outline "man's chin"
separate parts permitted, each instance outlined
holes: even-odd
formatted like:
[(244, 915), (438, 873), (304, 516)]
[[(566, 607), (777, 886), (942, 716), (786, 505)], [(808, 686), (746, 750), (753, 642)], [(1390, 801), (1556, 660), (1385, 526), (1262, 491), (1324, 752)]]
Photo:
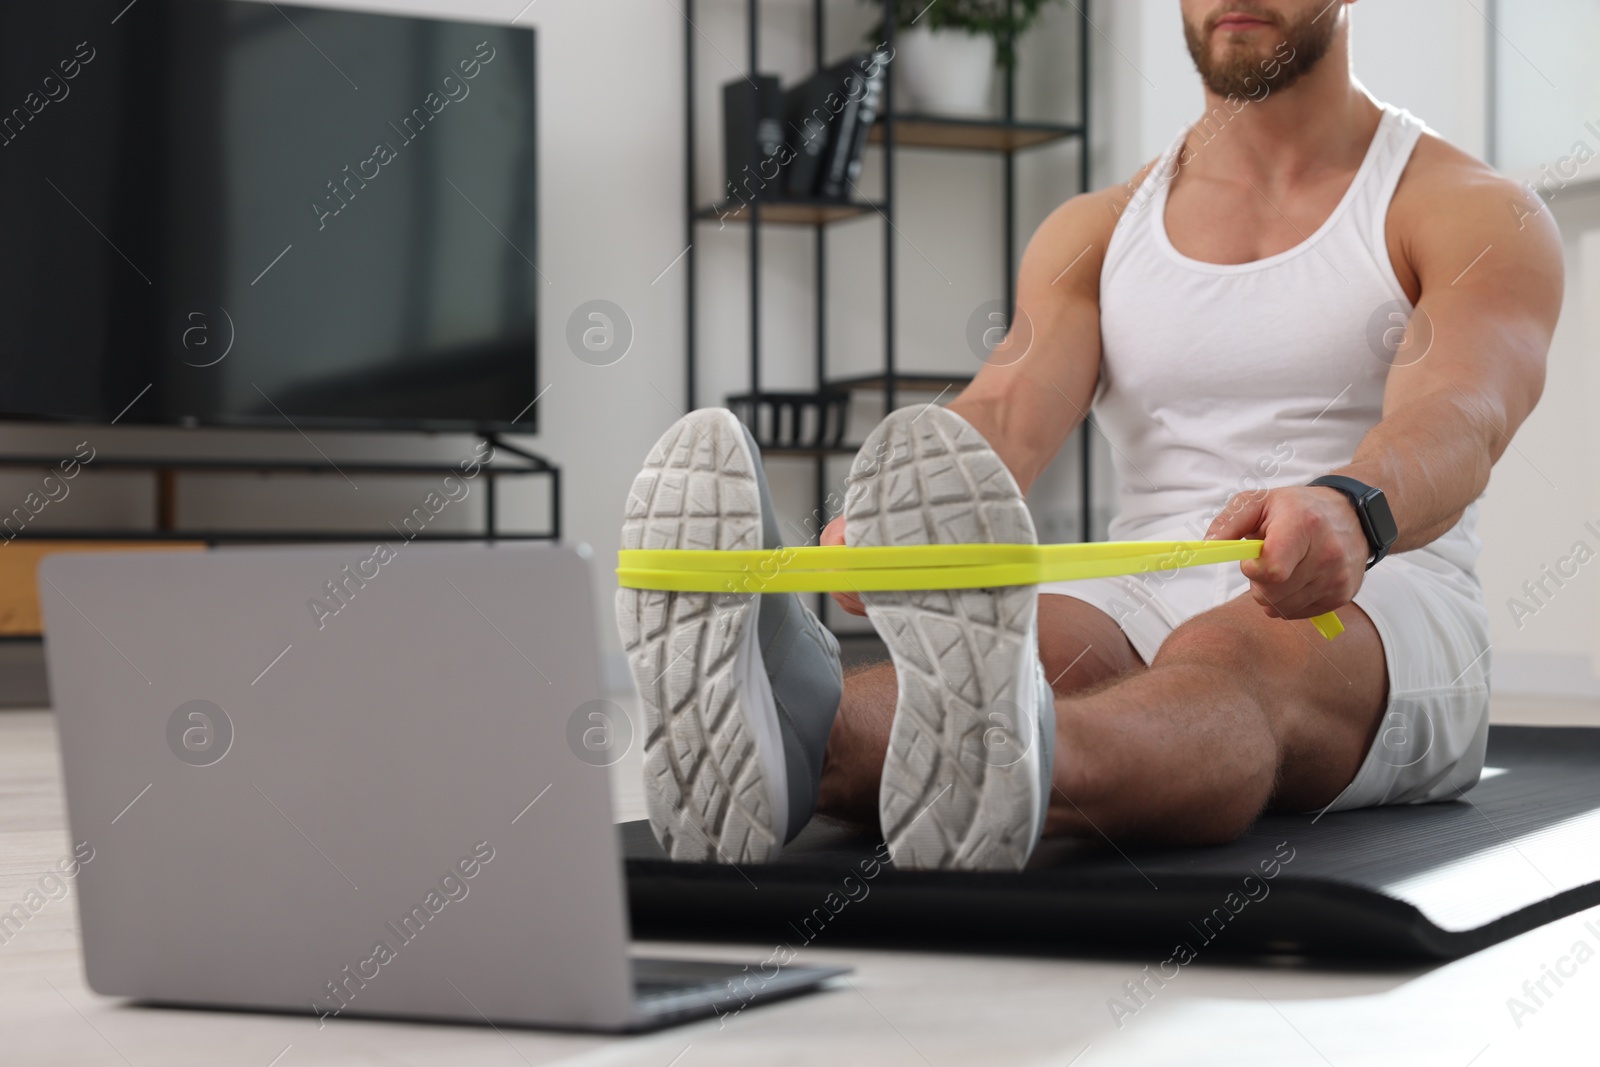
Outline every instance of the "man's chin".
[(1211, 52), (1212, 66), (1217, 69), (1242, 69), (1247, 66), (1259, 69), (1260, 64), (1272, 58), (1285, 39), (1276, 29), (1264, 28), (1260, 31), (1247, 34), (1235, 34), (1221, 35), (1214, 40)]
[(1263, 81), (1259, 73), (1259, 69), (1254, 62), (1244, 62), (1236, 65), (1230, 64), (1212, 69), (1204, 80), (1208, 88), (1217, 95), (1225, 97), (1232, 96), (1250, 96), (1259, 92)]

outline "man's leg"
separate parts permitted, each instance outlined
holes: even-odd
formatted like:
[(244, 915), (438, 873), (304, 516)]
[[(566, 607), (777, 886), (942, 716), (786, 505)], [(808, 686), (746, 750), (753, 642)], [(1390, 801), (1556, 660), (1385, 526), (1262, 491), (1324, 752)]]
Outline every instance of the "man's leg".
[[(1040, 602), (1040, 654), (1057, 695), (1056, 783), (1046, 834), (1105, 834), (1198, 843), (1235, 838), (1270, 802), (1291, 810), (1311, 810), (1329, 804), (1353, 777), (1372, 742), (1387, 695), (1387, 675), (1381, 641), (1366, 614), (1353, 605), (1339, 611), (1347, 631), (1328, 643), (1307, 623), (1267, 619), (1249, 598), (1240, 598), (1192, 620), (1170, 635), (1147, 670), (1108, 615), (1071, 597), (1046, 596)], [(843, 701), (828, 743), (819, 810), (828, 815), (868, 823), (875, 821), (878, 785), (897, 694), (892, 666), (882, 662), (846, 676)]]
[[(729, 583), (729, 595), (619, 588), (615, 604), (619, 632), (643, 706), (644, 795), (652, 830), (668, 856), (676, 860), (751, 863), (768, 861), (808, 822), (815, 809), (819, 773), (842, 685), (837, 643), (795, 593), (759, 593), (754, 573), (741, 584)], [(699, 409), (673, 423), (649, 452), (628, 496), (620, 542), (624, 548), (779, 549), (782, 543), (757, 443), (728, 409)]]
[[(817, 810), (829, 816), (869, 824), (878, 820), (879, 785), (897, 698), (897, 682), (892, 664), (886, 661), (855, 670), (845, 676), (842, 702), (829, 737)], [(1099, 608), (1068, 596), (1046, 594), (1039, 596), (1038, 619), (1040, 657), (1056, 696), (1086, 690), (1144, 666), (1114, 620)]]
[(1227, 841), (1239, 836), (1268, 804), (1291, 810), (1315, 810), (1332, 802), (1353, 778), (1373, 740), (1387, 696), (1387, 674), (1383, 647), (1371, 620), (1354, 604), (1338, 611), (1346, 631), (1335, 641), (1325, 641), (1308, 622), (1267, 619), (1250, 597), (1241, 597), (1195, 618), (1172, 632), (1149, 666), (1097, 691), (1058, 698), (1054, 792), (1047, 833), (1096, 834), (1196, 843)]
[(1112, 616), (1088, 602), (1064, 595), (1041, 594), (1038, 608), (1039, 652), (1047, 680), (1058, 697), (1086, 690), (1143, 668), (1144, 663)]

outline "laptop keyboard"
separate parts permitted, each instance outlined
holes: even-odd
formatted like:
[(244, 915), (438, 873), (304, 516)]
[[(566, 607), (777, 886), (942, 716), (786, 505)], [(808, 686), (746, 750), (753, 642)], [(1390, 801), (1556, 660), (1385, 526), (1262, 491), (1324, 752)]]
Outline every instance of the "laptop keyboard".
[(645, 958), (633, 958), (632, 962), (634, 991), (640, 999), (646, 999), (680, 995), (688, 992), (726, 990), (730, 981), (750, 973), (748, 966), (714, 962)]

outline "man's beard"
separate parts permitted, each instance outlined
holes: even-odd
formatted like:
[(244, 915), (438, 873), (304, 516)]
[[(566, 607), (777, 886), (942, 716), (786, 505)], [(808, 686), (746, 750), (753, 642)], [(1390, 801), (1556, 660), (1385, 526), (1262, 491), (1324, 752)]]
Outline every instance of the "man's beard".
[[(1199, 29), (1185, 19), (1184, 33), (1188, 50), (1205, 85), (1211, 92), (1224, 97), (1237, 96), (1256, 97), (1264, 84), (1274, 90), (1287, 88), (1315, 66), (1329, 49), (1337, 23), (1337, 17), (1323, 20), (1315, 15), (1304, 15), (1298, 20), (1287, 22), (1274, 12), (1257, 9), (1246, 3), (1233, 5), (1208, 17)], [(1225, 49), (1222, 58), (1213, 58), (1211, 43), (1216, 22), (1225, 15), (1236, 13), (1267, 20), (1281, 32), (1289, 48), (1287, 56), (1276, 53), (1256, 55), (1249, 49), (1235, 44)], [(1275, 62), (1277, 69), (1267, 77)]]

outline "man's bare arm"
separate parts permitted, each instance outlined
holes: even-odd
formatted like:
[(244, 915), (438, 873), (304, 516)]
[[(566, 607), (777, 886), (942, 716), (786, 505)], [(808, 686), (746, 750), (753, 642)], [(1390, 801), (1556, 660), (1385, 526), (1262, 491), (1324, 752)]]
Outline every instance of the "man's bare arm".
[[(1421, 547), (1449, 530), (1488, 484), (1489, 473), (1537, 402), (1543, 388), (1546, 356), (1562, 300), (1563, 270), (1560, 236), (1547, 211), (1520, 221), (1509, 208), (1532, 194), (1504, 179), (1493, 179), (1437, 199), (1438, 218), (1420, 228), (1413, 259), (1423, 288), (1413, 319), (1413, 330), (1432, 330), (1432, 343), (1425, 357), (1391, 369), (1385, 393), (1383, 419), (1366, 436), (1343, 473), (1384, 489), (1400, 529), (1395, 552)], [(1452, 224), (1451, 219), (1473, 219), (1473, 225)]]
[[(1350, 464), (1336, 471), (1383, 489), (1400, 528), (1395, 552), (1422, 547), (1449, 530), (1487, 485), (1490, 471), (1542, 392), (1546, 353), (1560, 307), (1563, 281), (1560, 237), (1547, 212), (1512, 211), (1530, 195), (1523, 188), (1483, 170), (1433, 189), (1404, 236), (1406, 258), (1421, 286), (1406, 349), (1432, 334), (1425, 356), (1412, 354), (1389, 371), (1382, 420), (1363, 438)], [(1344, 606), (1359, 589), (1369, 549), (1349, 502), (1333, 489), (1293, 487), (1236, 500), (1213, 524), (1208, 537), (1263, 536), (1263, 557), (1242, 565), (1256, 598), (1274, 617), (1303, 618)]]
[(1108, 193), (1097, 193), (1076, 197), (1057, 209), (1032, 237), (1019, 271), (1015, 319), (1005, 340), (992, 351), (970, 385), (948, 407), (976, 427), (1003, 460), (1025, 493), (1087, 414), (1098, 380), (1100, 364), (1099, 276), (1114, 220)]
[[(970, 385), (948, 405), (986, 437), (1025, 493), (1087, 414), (1098, 381), (1100, 357), (1099, 279), (1106, 249), (1117, 218), (1149, 167), (1126, 185), (1075, 197), (1053, 212), (1031, 239), (1019, 272), (1016, 318), (1005, 340), (991, 354)], [(844, 544), (844, 519), (841, 515), (828, 524), (819, 540), (823, 544)], [(865, 614), (858, 596), (835, 592), (834, 599), (849, 613)]]

